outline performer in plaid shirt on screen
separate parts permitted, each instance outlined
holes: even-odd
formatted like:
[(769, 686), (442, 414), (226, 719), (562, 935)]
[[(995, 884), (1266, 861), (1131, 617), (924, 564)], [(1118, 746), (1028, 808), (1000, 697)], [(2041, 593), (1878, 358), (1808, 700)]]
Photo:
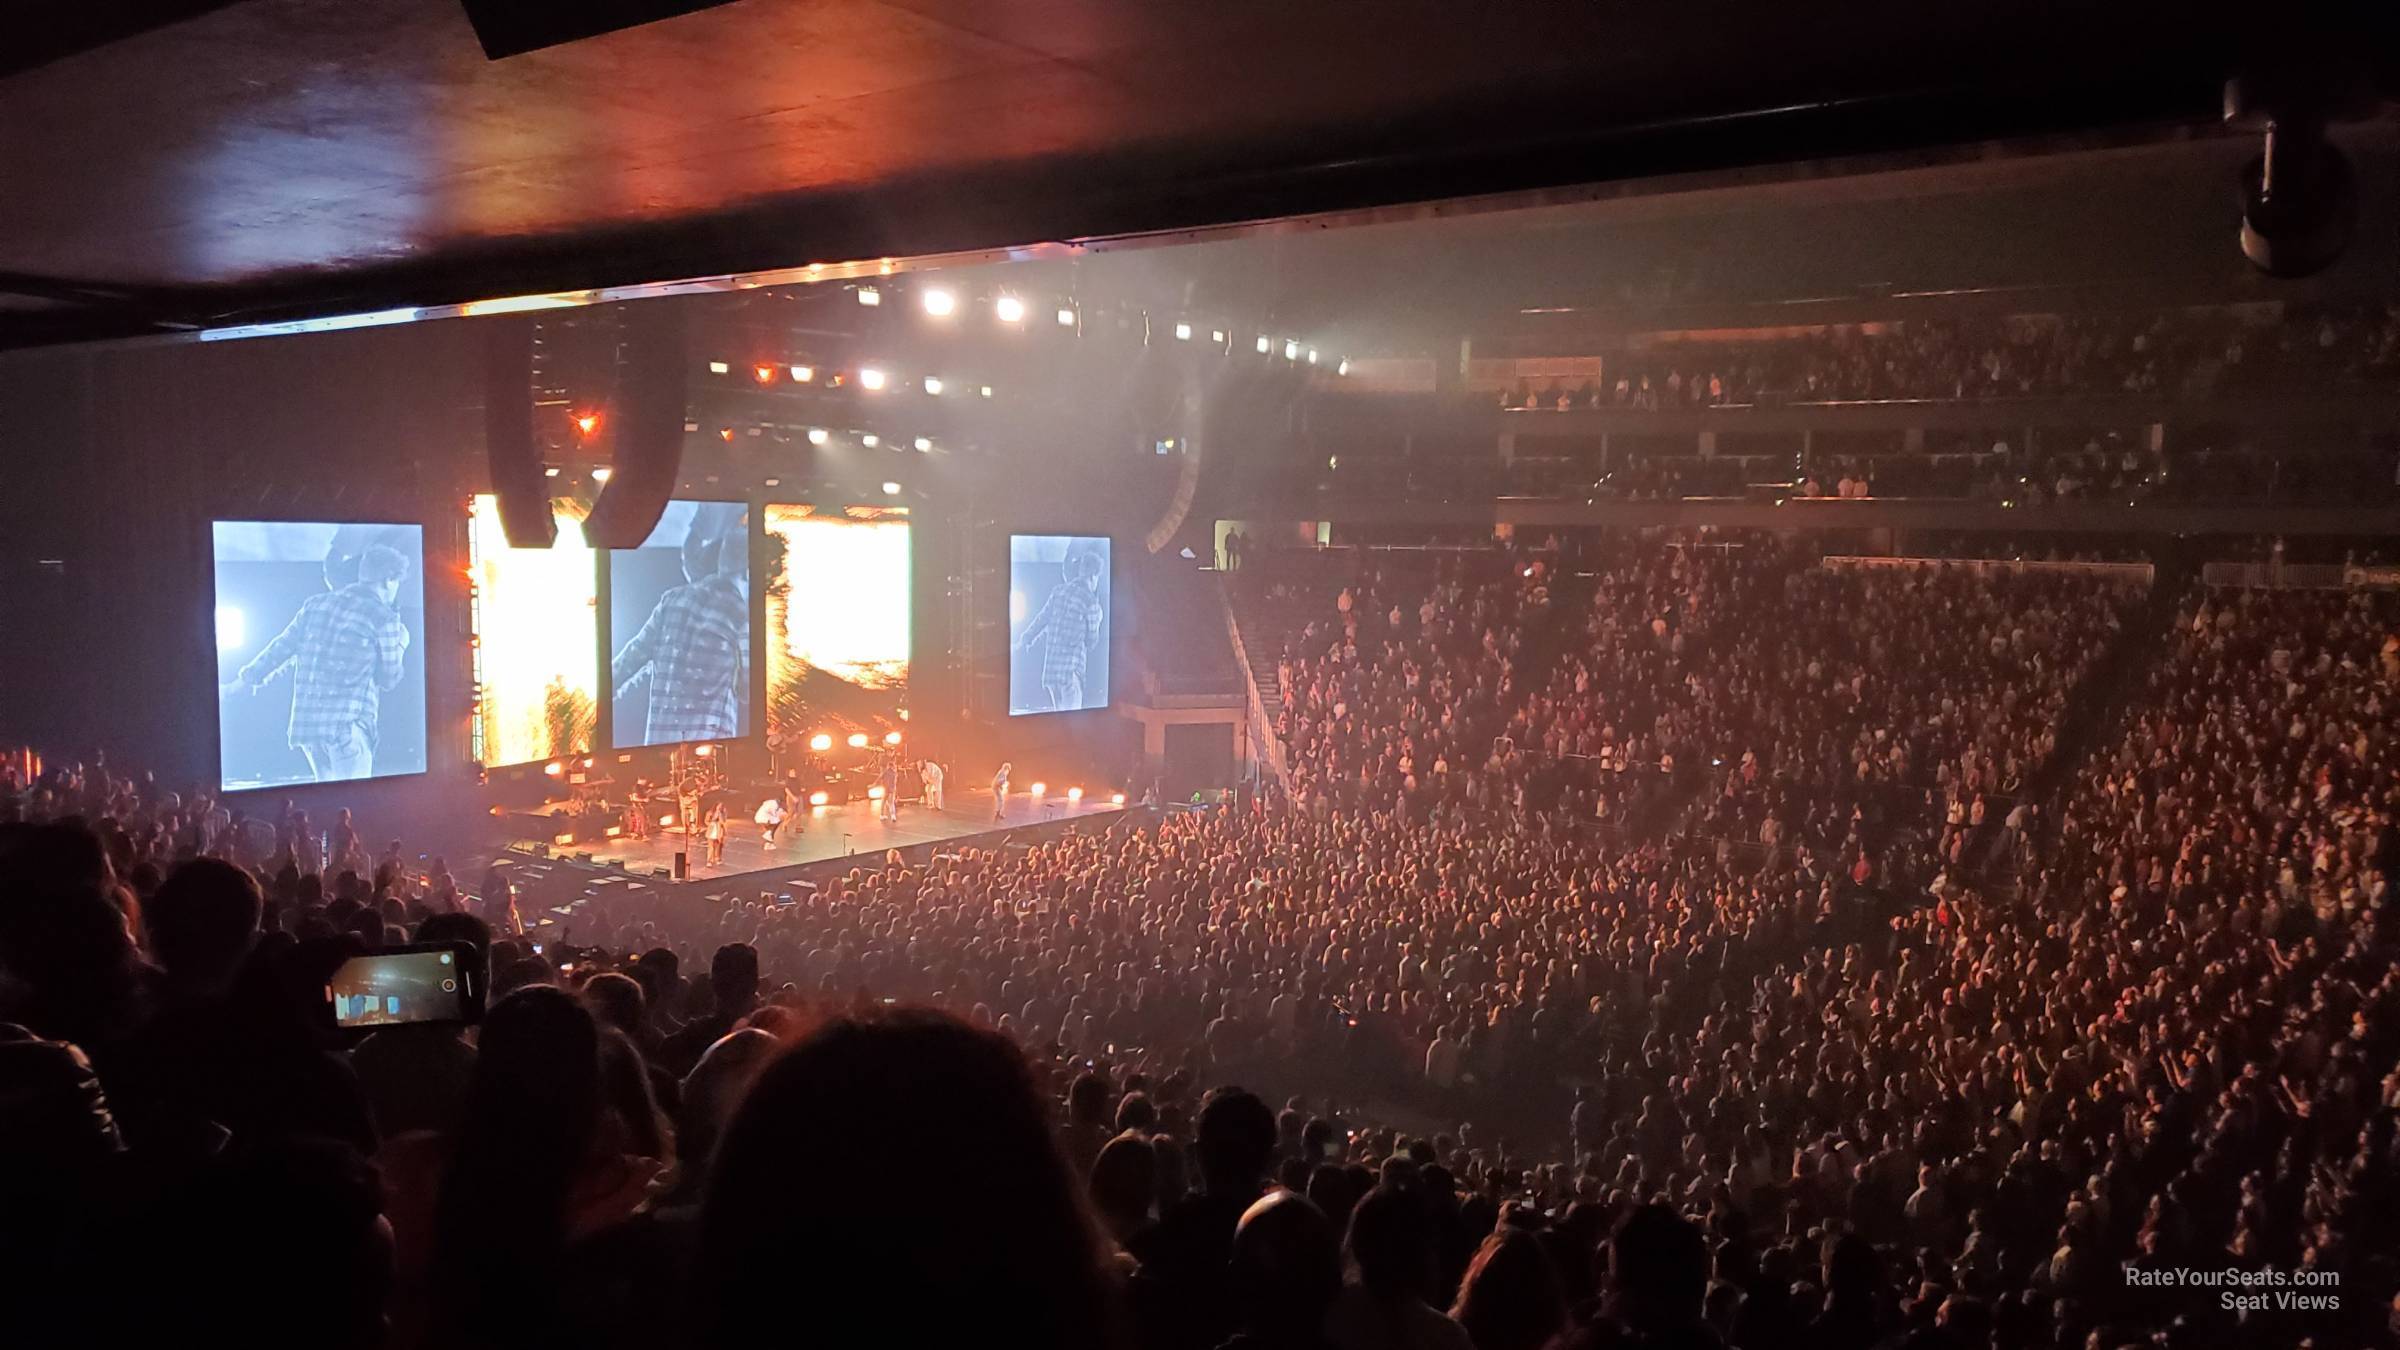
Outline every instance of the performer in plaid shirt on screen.
[(1042, 608), (1020, 633), (1019, 648), (1028, 651), (1036, 641), (1046, 639), (1041, 679), (1051, 710), (1072, 710), (1084, 707), (1083, 681), (1090, 649), (1100, 637), (1104, 619), (1104, 603), (1098, 592), (1101, 561), (1091, 554), (1077, 554), (1066, 559), (1064, 579), (1048, 594)]
[(703, 537), (695, 529), (682, 544), (682, 567), (689, 584), (666, 591), (632, 640), (615, 657), (611, 674), (620, 700), (646, 673), (650, 687), (643, 744), (654, 745), (735, 738), (741, 735), (740, 702), (747, 683), (749, 608), (743, 581), (746, 575), (746, 534), (734, 529), (722, 541)]
[(283, 631), (235, 676), (233, 689), (254, 692), (289, 667), (295, 679), (287, 743), (307, 756), (316, 781), (354, 780), (371, 776), (379, 732), (380, 695), (399, 684), (411, 635), (394, 607), (408, 562), (398, 551), (375, 545), (361, 555), (358, 580), (307, 600)]

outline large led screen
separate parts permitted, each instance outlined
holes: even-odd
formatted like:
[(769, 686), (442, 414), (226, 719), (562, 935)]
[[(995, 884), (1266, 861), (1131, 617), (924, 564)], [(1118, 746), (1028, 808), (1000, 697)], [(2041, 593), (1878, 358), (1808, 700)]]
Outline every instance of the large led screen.
[(422, 529), (414, 525), (219, 521), (213, 531), (221, 786), (231, 790), (415, 774), (427, 769)]
[(750, 542), (747, 511), (742, 503), (671, 501), (640, 549), (610, 550), (612, 736), (617, 749), (740, 738), (751, 732), (751, 673)]
[(557, 541), (550, 549), (513, 549), (508, 544), (493, 496), (474, 498), (470, 536), (474, 597), (475, 675), (478, 699), (474, 750), (480, 764), (497, 767), (590, 752), (597, 722), (599, 675), (595, 557), (582, 532), (583, 509), (576, 503), (556, 503)]
[(1109, 705), (1110, 607), (1111, 595), (1110, 540), (1105, 537), (1012, 534), (1009, 585), (1010, 682), (1009, 709), (1011, 716), (1104, 708)]
[(769, 730), (781, 739), (806, 738), (818, 733), (888, 725), (905, 706), (911, 645), (911, 533), (905, 512), (892, 508), (855, 508), (837, 513), (803, 505), (769, 505), (764, 508), (767, 548), (767, 690)]

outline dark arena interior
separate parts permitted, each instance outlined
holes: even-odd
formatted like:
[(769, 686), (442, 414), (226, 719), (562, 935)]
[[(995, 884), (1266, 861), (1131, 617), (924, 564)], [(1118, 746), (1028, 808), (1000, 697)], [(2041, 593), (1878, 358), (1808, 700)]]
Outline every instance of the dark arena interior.
[(1042, 1350), (2364, 1350), (2400, 1346), (2400, 905), (2400, 7), (2349, 3), (1438, 5), (1418, 0), (168, 0), (0, 5), (0, 747), (0, 1346), (235, 1344), (362, 1350), (1038, 1347)]

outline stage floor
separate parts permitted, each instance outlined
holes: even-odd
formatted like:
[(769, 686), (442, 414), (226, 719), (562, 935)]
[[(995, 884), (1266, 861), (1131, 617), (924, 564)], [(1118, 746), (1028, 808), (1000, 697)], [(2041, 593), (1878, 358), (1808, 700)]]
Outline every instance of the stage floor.
[(690, 879), (700, 881), (774, 870), (848, 856), (880, 856), (885, 850), (937, 843), (1028, 825), (1121, 812), (1123, 808), (1102, 799), (1073, 803), (1055, 794), (1037, 803), (1025, 794), (1012, 794), (1005, 817), (994, 820), (990, 791), (952, 792), (946, 809), (936, 812), (912, 802), (902, 804), (896, 824), (879, 820), (873, 803), (865, 801), (808, 809), (782, 827), (775, 847), (765, 845), (762, 828), (747, 818), (730, 821), (722, 862), (708, 865), (705, 840), (697, 834), (688, 846), (680, 832), (671, 828), (658, 829), (649, 839), (583, 839), (555, 851), (564, 857), (589, 853), (597, 865), (623, 864), (627, 870), (641, 876), (672, 869), (675, 854), (689, 847)]

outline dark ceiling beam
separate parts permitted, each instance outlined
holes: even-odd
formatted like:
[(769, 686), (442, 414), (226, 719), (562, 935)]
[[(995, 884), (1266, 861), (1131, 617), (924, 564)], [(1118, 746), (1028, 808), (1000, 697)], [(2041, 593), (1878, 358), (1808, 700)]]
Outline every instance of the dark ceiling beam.
[(121, 0), (117, 4), (98, 0), (13, 0), (0, 8), (0, 79), (230, 6), (240, 0)]
[[(2077, 83), (2027, 88), (1942, 88), (1624, 123), (1592, 92), (1563, 87), (1430, 109), (1341, 136), (1209, 146), (1151, 146), (919, 175), (842, 192), (794, 194), (708, 215), (458, 247), (426, 260), (188, 292), (192, 319), (209, 326), (251, 324), (770, 270), (816, 261), (915, 257), (1064, 239), (1114, 248), (1294, 217), (1416, 208), (1433, 197), (1451, 200), (1552, 191), (1563, 201), (1623, 195), (1661, 178), (1837, 159), (1923, 155), (1954, 147), (2107, 131), (2122, 135), (2183, 135), (2216, 122), (2221, 74), (2211, 63), (2165, 63)], [(0, 349), (49, 341), (14, 320), (0, 319)], [(136, 321), (114, 337), (153, 335), (157, 326)]]

